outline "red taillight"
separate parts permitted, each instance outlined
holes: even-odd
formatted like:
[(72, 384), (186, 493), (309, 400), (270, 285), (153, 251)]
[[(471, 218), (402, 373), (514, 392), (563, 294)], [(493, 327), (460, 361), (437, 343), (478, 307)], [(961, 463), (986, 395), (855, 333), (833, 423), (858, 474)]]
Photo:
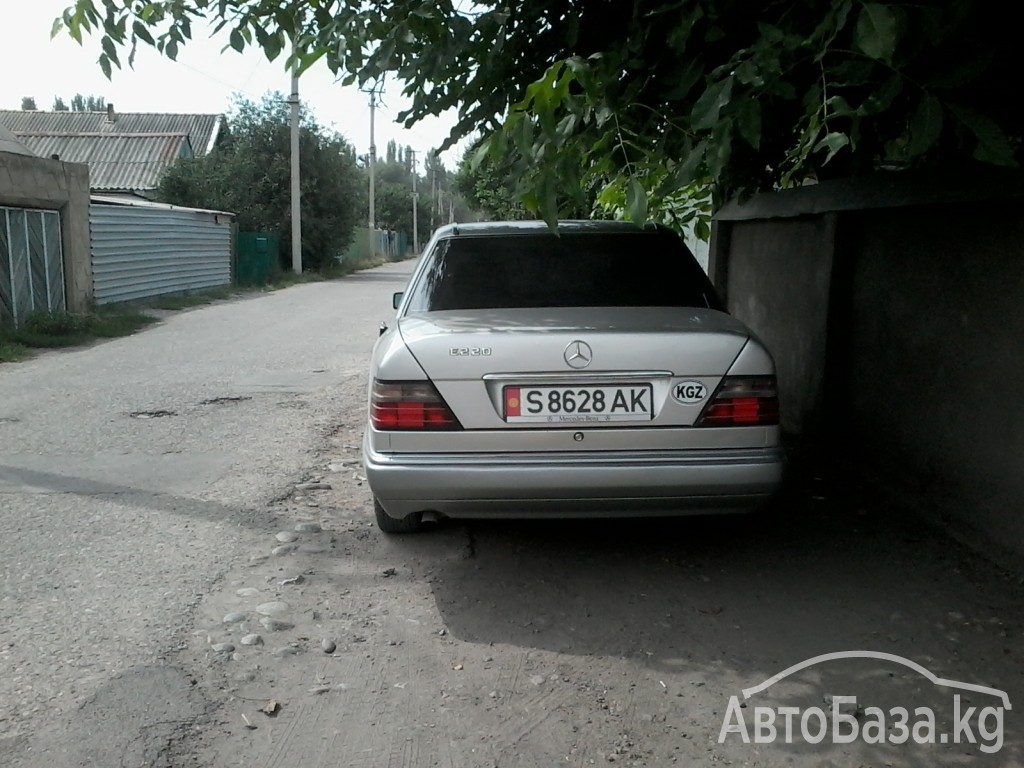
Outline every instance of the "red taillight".
[(372, 385), (370, 401), (370, 417), (372, 426), (379, 430), (450, 430), (461, 429), (459, 422), (433, 386), (427, 382), (383, 382), (375, 380)]
[(697, 426), (708, 426), (712, 427), (774, 425), (779, 423), (779, 407), (776, 381), (774, 377), (764, 376), (760, 377), (725, 377), (697, 422)]

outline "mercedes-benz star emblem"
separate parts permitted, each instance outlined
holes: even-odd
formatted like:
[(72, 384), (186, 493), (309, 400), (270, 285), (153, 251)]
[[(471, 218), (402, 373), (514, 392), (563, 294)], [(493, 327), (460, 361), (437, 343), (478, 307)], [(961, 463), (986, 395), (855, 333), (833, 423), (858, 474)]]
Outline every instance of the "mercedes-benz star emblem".
[(572, 341), (566, 348), (564, 354), (565, 362), (571, 367), (575, 369), (581, 369), (585, 368), (591, 363), (593, 356), (592, 350), (588, 344), (582, 341)]

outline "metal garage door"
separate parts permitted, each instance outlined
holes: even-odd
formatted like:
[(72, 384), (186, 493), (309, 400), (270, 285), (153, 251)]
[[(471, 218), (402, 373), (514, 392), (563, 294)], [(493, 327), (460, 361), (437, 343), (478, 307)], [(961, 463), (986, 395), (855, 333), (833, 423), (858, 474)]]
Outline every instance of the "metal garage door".
[(0, 324), (17, 326), (33, 311), (47, 312), (62, 311), (66, 308), (61, 240), (60, 214), (55, 211), (0, 207)]

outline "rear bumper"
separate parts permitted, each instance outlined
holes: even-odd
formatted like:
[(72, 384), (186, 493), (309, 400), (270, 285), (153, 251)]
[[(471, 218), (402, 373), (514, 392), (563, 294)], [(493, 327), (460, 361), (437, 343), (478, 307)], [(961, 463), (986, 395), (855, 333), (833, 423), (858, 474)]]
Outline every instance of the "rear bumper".
[(785, 458), (781, 448), (662, 451), (457, 454), (377, 453), (364, 441), (364, 464), (369, 487), (386, 512), (397, 519), (416, 512), (430, 511), (449, 517), (579, 517), (673, 515), (749, 511), (770, 498), (781, 485)]

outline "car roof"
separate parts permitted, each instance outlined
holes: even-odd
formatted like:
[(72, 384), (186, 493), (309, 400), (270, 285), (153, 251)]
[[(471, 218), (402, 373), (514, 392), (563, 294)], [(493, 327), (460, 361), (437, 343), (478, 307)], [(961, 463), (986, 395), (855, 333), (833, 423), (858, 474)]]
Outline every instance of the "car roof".
[[(435, 233), (437, 237), (488, 236), (508, 236), (551, 233), (552, 231), (544, 221), (530, 220), (528, 221), (487, 221), (451, 224), (439, 228)], [(602, 220), (560, 220), (558, 224), (558, 231), (581, 234), (636, 233), (662, 231), (662, 227), (650, 223), (642, 227), (630, 222)]]

